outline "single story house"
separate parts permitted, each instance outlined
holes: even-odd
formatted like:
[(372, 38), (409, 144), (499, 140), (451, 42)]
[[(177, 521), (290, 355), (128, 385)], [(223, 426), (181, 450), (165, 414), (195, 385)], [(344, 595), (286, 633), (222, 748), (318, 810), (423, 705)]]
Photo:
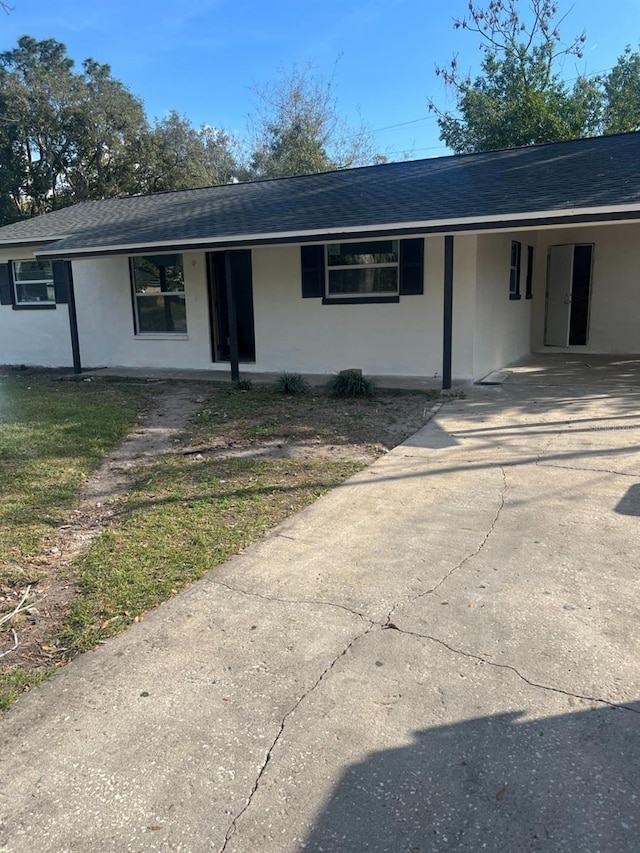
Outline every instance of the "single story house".
[(474, 381), (530, 352), (546, 348), (603, 353), (640, 353), (640, 132), (521, 148), (379, 165), (320, 174), (88, 202), (0, 228), (0, 363), (48, 366), (206, 369), (213, 371), (329, 373), (346, 368), (361, 368), (367, 375), (435, 378), (448, 388), (453, 378)]

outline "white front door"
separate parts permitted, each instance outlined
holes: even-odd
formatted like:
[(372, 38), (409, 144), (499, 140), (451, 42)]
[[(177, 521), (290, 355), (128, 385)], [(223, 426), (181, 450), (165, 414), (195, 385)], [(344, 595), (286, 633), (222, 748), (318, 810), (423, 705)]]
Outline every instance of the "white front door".
[(548, 254), (545, 333), (545, 345), (565, 347), (569, 346), (569, 339), (574, 256), (574, 244), (549, 247)]

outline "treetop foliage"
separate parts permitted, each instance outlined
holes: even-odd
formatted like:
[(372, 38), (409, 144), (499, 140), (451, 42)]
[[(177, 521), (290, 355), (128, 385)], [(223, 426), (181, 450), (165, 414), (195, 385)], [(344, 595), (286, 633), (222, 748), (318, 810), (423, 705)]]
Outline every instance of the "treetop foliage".
[(470, 0), (467, 15), (454, 21), (454, 28), (475, 34), (482, 52), (481, 69), (477, 76), (461, 72), (455, 56), (448, 65), (436, 67), (436, 73), (455, 96), (455, 111), (441, 110), (432, 99), (428, 105), (437, 115), (441, 139), (456, 152), (461, 153), (535, 144), (640, 129), (640, 55), (628, 47), (608, 74), (592, 75), (577, 71), (569, 81), (563, 73), (568, 59), (582, 59), (587, 35), (583, 30), (567, 42), (563, 41), (560, 30), (567, 16), (560, 13), (558, 5), (550, 0), (492, 0), (485, 6)]
[(197, 128), (175, 110), (151, 123), (140, 100), (113, 76), (109, 66), (87, 58), (77, 70), (64, 44), (54, 39), (39, 40), (23, 35), (14, 49), (0, 53), (0, 224), (49, 211), (80, 201), (140, 193), (182, 189), (258, 178), (275, 177), (340, 168), (375, 160), (366, 127), (351, 129), (338, 115), (332, 80), (327, 81), (306, 66), (257, 91), (259, 101), (251, 143), (238, 139), (226, 130), (208, 125)]
[(327, 80), (315, 73), (311, 64), (293, 69), (291, 73), (282, 72), (276, 81), (255, 90), (259, 100), (255, 108), (254, 133), (249, 171), (257, 177), (277, 177), (339, 169), (376, 162), (382, 159), (373, 150), (368, 129), (361, 123), (359, 127), (351, 127), (339, 114), (332, 77)]

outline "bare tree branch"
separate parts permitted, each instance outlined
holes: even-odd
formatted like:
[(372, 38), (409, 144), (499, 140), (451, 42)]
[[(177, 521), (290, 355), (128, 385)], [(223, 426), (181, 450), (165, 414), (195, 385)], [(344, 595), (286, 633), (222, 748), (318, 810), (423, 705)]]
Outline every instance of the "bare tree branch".
[(457, 152), (551, 141), (589, 134), (597, 128), (600, 110), (598, 84), (580, 75), (572, 88), (562, 79), (562, 62), (569, 57), (582, 58), (586, 36), (584, 30), (568, 42), (561, 40), (560, 28), (569, 13), (561, 15), (555, 0), (469, 0), (467, 15), (454, 20), (454, 28), (472, 33), (477, 37), (482, 54), (481, 69), (475, 78), (459, 69), (457, 55), (446, 65), (436, 65), (436, 73), (456, 97), (456, 111), (452, 112), (438, 107), (432, 99), (428, 100), (429, 109), (436, 114), (441, 132), (440, 138)]

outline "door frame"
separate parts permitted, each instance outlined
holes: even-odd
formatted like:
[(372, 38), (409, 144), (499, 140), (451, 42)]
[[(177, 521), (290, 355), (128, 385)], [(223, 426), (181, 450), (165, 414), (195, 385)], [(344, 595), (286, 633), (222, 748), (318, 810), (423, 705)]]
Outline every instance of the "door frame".
[[(579, 242), (554, 244), (547, 246), (547, 261), (545, 295), (544, 334), (544, 345), (568, 348), (570, 346), (585, 346), (589, 343), (591, 312), (595, 247), (594, 242)], [(555, 248), (561, 248), (570, 246), (572, 251), (571, 268), (571, 280), (568, 284), (567, 290), (568, 296), (568, 310), (566, 336), (566, 344), (547, 344), (547, 338), (549, 315), (549, 292), (551, 257), (551, 251)], [(586, 327), (584, 344), (570, 344), (571, 326), (574, 282), (575, 254), (577, 247), (590, 247), (589, 283), (588, 283)]]
[[(210, 355), (213, 363), (233, 363), (237, 361), (248, 363), (255, 363), (255, 323), (253, 293), (252, 257), (251, 250), (239, 249), (237, 250), (221, 250), (206, 253), (207, 290), (210, 338)], [(237, 300), (238, 287), (234, 285), (234, 273), (238, 276), (238, 263), (241, 254), (248, 255), (248, 278), (240, 282), (241, 287), (240, 291), (248, 298), (239, 312)], [(224, 343), (222, 339), (225, 327), (229, 332), (226, 343), (230, 350), (228, 356), (223, 351)], [(241, 351), (244, 342), (245, 352), (237, 353), (239, 338)], [(247, 346), (251, 353), (247, 352)]]

